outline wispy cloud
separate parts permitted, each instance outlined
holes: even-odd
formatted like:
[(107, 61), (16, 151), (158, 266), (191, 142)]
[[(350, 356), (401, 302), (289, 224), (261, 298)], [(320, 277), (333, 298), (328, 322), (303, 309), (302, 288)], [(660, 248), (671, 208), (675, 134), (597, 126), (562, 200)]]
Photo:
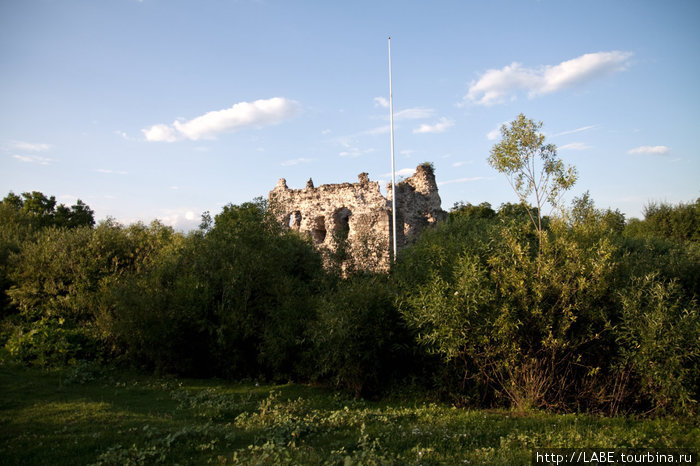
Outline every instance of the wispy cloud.
[(490, 131), (486, 136), (488, 140), (495, 140), (499, 137), (501, 129), (503, 125), (507, 125), (509, 123), (504, 121), (505, 122), (500, 123), (497, 127)]
[[(396, 175), (399, 176), (407, 177), (411, 176), (415, 173), (416, 169), (417, 168), (403, 168), (396, 171)], [(387, 178), (391, 179), (391, 172), (380, 175), (383, 178)]]
[(599, 77), (623, 71), (628, 68), (632, 52), (611, 51), (585, 54), (576, 58), (562, 62), (556, 65), (545, 65), (534, 68), (528, 68), (519, 63), (515, 62), (500, 69), (489, 69), (478, 80), (472, 81), (464, 100), (481, 105), (489, 106), (514, 100), (519, 91), (526, 91), (530, 98), (559, 91), (568, 88), (585, 84)]
[(390, 132), (390, 125), (385, 125), (377, 127), (362, 132), (362, 133), (359, 134), (375, 135), (386, 134)]
[(551, 135), (551, 137), (556, 137), (566, 135), (574, 134), (587, 131), (598, 127), (600, 125), (588, 125), (590, 126), (586, 126), (571, 130), (569, 130), (557, 133)]
[(560, 150), (581, 151), (589, 149), (593, 147), (581, 142), (573, 142), (556, 147)]
[(454, 126), (454, 120), (450, 119), (446, 117), (442, 117), (437, 123), (433, 124), (421, 124), (421, 126), (413, 130), (413, 133), (419, 134), (422, 133), (442, 133), (446, 131), (450, 127)]
[(353, 158), (358, 157), (375, 151), (375, 148), (362, 149), (355, 147), (346, 147), (346, 150), (340, 152), (338, 156), (345, 157), (349, 157)]
[(389, 102), (386, 98), (382, 97), (375, 97), (374, 100), (374, 107), (388, 108), (389, 106)]
[(115, 134), (119, 136), (123, 139), (127, 141), (132, 141), (136, 140), (136, 139), (129, 136), (126, 132), (119, 130), (115, 130), (114, 133)]
[(281, 166), (292, 166), (311, 162), (314, 159), (306, 158), (295, 158), (297, 159), (292, 159), (281, 162)]
[(187, 121), (175, 121), (171, 125), (163, 124), (157, 124), (141, 130), (148, 141), (167, 142), (172, 142), (184, 139), (195, 140), (206, 138), (213, 138), (220, 134), (232, 132), (245, 128), (260, 128), (279, 123), (295, 116), (300, 112), (301, 107), (298, 102), (280, 97), (269, 99), (238, 103), (229, 108), (210, 112)]
[(50, 158), (32, 155), (25, 155), (14, 154), (12, 157), (22, 162), (27, 163), (36, 163), (42, 165), (48, 165), (54, 160)]
[(52, 145), (44, 143), (33, 143), (21, 141), (11, 141), (5, 146), (9, 149), (12, 150), (28, 152), (44, 152), (50, 150), (52, 147)]
[(95, 169), (94, 171), (99, 173), (108, 174), (109, 174), (125, 175), (129, 173), (127, 171), (106, 169), (101, 168), (99, 169)]
[(666, 155), (670, 151), (669, 147), (661, 145), (656, 146), (641, 146), (628, 150), (627, 154), (636, 155), (641, 154), (662, 155)]
[(443, 181), (437, 183), (438, 186), (442, 186), (450, 184), (463, 183), (473, 182), (478, 181), (485, 180), (491, 178), (483, 177), (464, 177), (466, 178), (461, 178)]
[(185, 207), (186, 208), (172, 209), (164, 209), (161, 215), (156, 216), (166, 225), (171, 226), (176, 229), (185, 231), (194, 229), (198, 226), (200, 219), (199, 215), (192, 209)]
[(419, 107), (415, 107), (402, 110), (394, 113), (394, 121), (405, 120), (420, 119), (431, 118), (435, 113), (434, 109)]

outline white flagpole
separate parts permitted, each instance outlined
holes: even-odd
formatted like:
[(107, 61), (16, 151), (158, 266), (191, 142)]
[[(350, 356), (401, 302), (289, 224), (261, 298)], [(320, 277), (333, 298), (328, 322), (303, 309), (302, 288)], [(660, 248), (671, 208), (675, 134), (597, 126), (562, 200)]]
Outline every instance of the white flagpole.
[(391, 160), (392, 182), (392, 214), (393, 236), (393, 260), (396, 261), (397, 251), (397, 237), (396, 214), (396, 196), (395, 169), (394, 146), (394, 136), (393, 113), (392, 73), (391, 68), (391, 48), (390, 37), (388, 37), (389, 67), (389, 91), (390, 123), (391, 145)]

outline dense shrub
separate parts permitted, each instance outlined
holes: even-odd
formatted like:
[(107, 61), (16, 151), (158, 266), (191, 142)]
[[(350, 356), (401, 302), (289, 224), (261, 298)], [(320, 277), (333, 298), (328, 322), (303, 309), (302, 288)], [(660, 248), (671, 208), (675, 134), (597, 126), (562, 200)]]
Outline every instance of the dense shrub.
[[(459, 206), (446, 224), (423, 236), (415, 247), (404, 252), (393, 275), (399, 287), (399, 307), (407, 322), (415, 328), (421, 344), (429, 351), (441, 355), (446, 363), (461, 365), (465, 380), (470, 380), (482, 400), (507, 403), (518, 408), (539, 407), (574, 409), (666, 409), (688, 412), (697, 393), (697, 352), (684, 350), (689, 345), (696, 348), (700, 330), (694, 296), (673, 280), (683, 270), (697, 268), (697, 261), (686, 255), (675, 258), (654, 254), (641, 268), (627, 248), (628, 241), (623, 238), (624, 220), (618, 212), (595, 210), (587, 196), (577, 201), (567, 220), (550, 218), (540, 239), (531, 225), (511, 207), (501, 209), (496, 217)], [(665, 271), (665, 275), (645, 280), (653, 262), (656, 271)], [(669, 375), (663, 379), (663, 367), (668, 367)]]
[(349, 390), (357, 396), (372, 396), (378, 394), (394, 380), (406, 374), (411, 355), (412, 341), (395, 307), (393, 290), (387, 276), (383, 274), (359, 274), (350, 277), (339, 283), (335, 289), (324, 294), (319, 300), (317, 320), (313, 324), (310, 334), (314, 344), (315, 375), (322, 380), (330, 380), (334, 386)]
[(106, 291), (122, 274), (139, 270), (149, 261), (154, 251), (173, 237), (173, 230), (155, 222), (149, 228), (139, 223), (126, 228), (107, 220), (94, 229), (86, 226), (68, 229), (51, 226), (36, 233), (34, 241), (24, 241), (19, 250), (9, 258), (9, 277), (14, 285), (6, 292), (18, 312), (5, 319), (11, 323), (7, 344), (11, 354), (24, 361), (42, 365), (62, 364), (82, 358), (92, 358), (105, 355), (108, 349), (104, 344), (103, 335), (95, 325), (95, 318)]
[(634, 278), (620, 293), (621, 303), (621, 320), (614, 334), (619, 346), (619, 373), (632, 379), (625, 394), (630, 398), (630, 402), (639, 404), (638, 409), (665, 412), (692, 412), (697, 409), (696, 399), (700, 385), (700, 315), (696, 299), (687, 297), (676, 281), (662, 281), (657, 275)]
[(676, 205), (665, 203), (651, 203), (644, 208), (644, 220), (631, 219), (627, 227), (627, 234), (631, 236), (652, 237), (670, 239), (677, 241), (689, 241), (700, 242), (700, 197), (694, 203), (680, 203)]
[(403, 250), (388, 275), (362, 272), (339, 257), (344, 266), (325, 271), (322, 258), (309, 239), (278, 224), (263, 201), (226, 206), (213, 220), (206, 214), (199, 230), (184, 235), (158, 223), (123, 226), (109, 220), (92, 226), (89, 208), (79, 203), (73, 211), (83, 224), (70, 223), (71, 208), (56, 208), (54, 199), (35, 193), (24, 198), (9, 196), (0, 203), (0, 284), (4, 289), (0, 343), (15, 361), (46, 367), (119, 357), (150, 370), (187, 375), (321, 381), (361, 396), (375, 396), (409, 377), (460, 403), (606, 412), (696, 413), (700, 378), (700, 247), (691, 225), (695, 206), (649, 208), (645, 220), (626, 224), (620, 212), (597, 210), (586, 194), (560, 217), (531, 219), (531, 210), (521, 204), (505, 204), (496, 211), (489, 205), (456, 205), (446, 222), (425, 231), (415, 244)]
[(290, 232), (283, 232), (261, 202), (226, 206), (216, 218), (212, 227), (192, 234), (167, 248), (161, 249), (156, 259), (146, 268), (119, 281), (109, 292), (109, 305), (101, 315), (100, 324), (138, 362), (154, 369), (192, 375), (218, 375), (232, 377), (253, 377), (284, 378), (297, 376), (306, 362), (304, 335), (308, 323), (314, 316), (312, 300), (322, 282), (320, 258), (309, 242)]
[[(9, 298), (5, 292), (14, 284), (10, 277), (13, 267), (10, 263), (11, 256), (18, 253), (25, 243), (29, 243), (35, 241), (38, 234), (47, 228), (56, 228), (65, 229), (87, 227), (92, 227), (94, 223), (93, 211), (79, 199), (76, 204), (69, 208), (62, 204), (57, 204), (54, 196), (48, 197), (37, 191), (29, 193), (24, 193), (20, 196), (10, 192), (5, 198), (0, 201), (0, 318), (5, 318), (16, 311)], [(6, 338), (2, 336), (1, 345)]]

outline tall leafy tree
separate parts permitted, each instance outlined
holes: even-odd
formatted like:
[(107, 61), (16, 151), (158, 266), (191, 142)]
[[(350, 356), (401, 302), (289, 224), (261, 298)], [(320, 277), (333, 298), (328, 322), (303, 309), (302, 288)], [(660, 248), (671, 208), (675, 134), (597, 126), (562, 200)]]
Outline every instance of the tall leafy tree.
[(577, 179), (576, 169), (572, 166), (566, 166), (557, 155), (556, 146), (545, 142), (545, 136), (539, 131), (544, 123), (532, 121), (521, 114), (514, 121), (501, 127), (501, 140), (491, 150), (488, 163), (499, 172), (506, 175), (511, 186), (521, 202), (527, 207), (530, 218), (539, 235), (540, 243), (542, 239), (544, 208), (548, 203), (554, 210), (562, 207), (562, 195), (574, 185)]

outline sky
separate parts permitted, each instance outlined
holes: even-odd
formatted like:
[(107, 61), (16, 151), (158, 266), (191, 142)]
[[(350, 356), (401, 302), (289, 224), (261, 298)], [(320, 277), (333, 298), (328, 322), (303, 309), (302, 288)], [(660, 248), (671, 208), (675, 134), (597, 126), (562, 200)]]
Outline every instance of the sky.
[(264, 197), (283, 176), (291, 188), (303, 188), (310, 177), (317, 184), (355, 182), (362, 171), (384, 187), (391, 177), (388, 41), (390, 35), (397, 179), (411, 175), (418, 163), (433, 162), (444, 210), (459, 202), (497, 206), (517, 200), (505, 177), (487, 165), (488, 152), (500, 138), (498, 129), (521, 114), (543, 123), (542, 130), (564, 163), (576, 166), (579, 178), (566, 201), (588, 192), (599, 208), (619, 209), (627, 218), (640, 217), (649, 202), (692, 202), (700, 196), (700, 1), (496, 0), (433, 1), (155, 0), (0, 0), (0, 194), (40, 191), (69, 206), (79, 198), (93, 208), (97, 220), (111, 217), (125, 224), (156, 219), (183, 231), (198, 226), (202, 212), (219, 213), (222, 207)]

